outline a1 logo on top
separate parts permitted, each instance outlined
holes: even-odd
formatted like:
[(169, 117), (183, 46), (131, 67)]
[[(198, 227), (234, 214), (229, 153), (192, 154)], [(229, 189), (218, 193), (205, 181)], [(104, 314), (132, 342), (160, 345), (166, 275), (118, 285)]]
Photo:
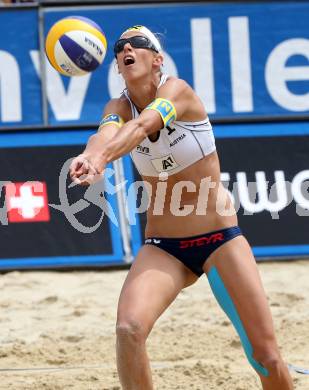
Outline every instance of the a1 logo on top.
[(107, 48), (107, 41), (104, 33), (100, 27), (93, 21), (87, 18), (79, 16), (71, 16), (60, 20), (52, 26), (47, 35), (45, 43), (45, 51), (51, 65), (59, 72), (67, 76), (81, 76), (93, 71), (102, 63), (105, 57)]

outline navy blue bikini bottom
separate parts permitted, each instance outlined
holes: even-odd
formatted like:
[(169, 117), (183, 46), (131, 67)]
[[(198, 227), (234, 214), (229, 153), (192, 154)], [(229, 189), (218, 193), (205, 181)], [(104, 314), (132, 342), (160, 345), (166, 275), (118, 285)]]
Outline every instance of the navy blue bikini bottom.
[(200, 276), (204, 273), (203, 266), (210, 255), (218, 248), (225, 243), (237, 236), (243, 234), (238, 226), (232, 227), (200, 235), (190, 237), (178, 238), (169, 238), (153, 237), (145, 239), (145, 244), (154, 245), (165, 251), (175, 257), (180, 261), (194, 273), (198, 276)]

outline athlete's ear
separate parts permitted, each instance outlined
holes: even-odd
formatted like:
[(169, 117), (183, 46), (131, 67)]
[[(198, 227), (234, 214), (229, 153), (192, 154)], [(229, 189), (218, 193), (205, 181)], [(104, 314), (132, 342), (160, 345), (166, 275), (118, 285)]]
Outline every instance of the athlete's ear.
[(154, 58), (153, 64), (160, 67), (163, 63), (163, 59), (164, 59), (163, 55), (160, 53), (158, 53)]

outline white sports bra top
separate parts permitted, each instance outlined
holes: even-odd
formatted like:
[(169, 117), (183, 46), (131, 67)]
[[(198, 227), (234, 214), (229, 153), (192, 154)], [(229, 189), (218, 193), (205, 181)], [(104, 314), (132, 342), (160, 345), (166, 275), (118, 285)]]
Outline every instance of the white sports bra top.
[[(160, 173), (167, 172), (169, 175), (177, 173), (216, 150), (215, 141), (211, 124), (207, 116), (204, 120), (195, 122), (177, 121), (172, 122), (169, 126), (165, 127), (158, 132), (156, 138), (153, 142), (147, 137), (138, 145), (130, 153), (134, 163), (140, 174), (144, 176), (159, 176)], [(129, 97), (126, 89), (124, 93), (130, 104), (132, 113), (132, 119), (137, 118), (139, 114), (138, 110)], [(169, 76), (163, 73), (158, 88), (165, 83)]]

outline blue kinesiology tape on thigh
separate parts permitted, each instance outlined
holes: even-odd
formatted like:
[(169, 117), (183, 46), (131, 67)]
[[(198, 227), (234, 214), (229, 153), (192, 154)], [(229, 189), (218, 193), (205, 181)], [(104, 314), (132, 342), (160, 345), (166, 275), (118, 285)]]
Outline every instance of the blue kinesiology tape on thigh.
[(230, 319), (238, 333), (246, 355), (248, 360), (255, 370), (264, 376), (268, 376), (269, 374), (268, 370), (259, 363), (253, 358), (253, 349), (240, 318), (238, 314), (235, 306), (216, 268), (217, 267), (212, 267), (208, 275), (208, 279), (213, 292), (218, 302)]

